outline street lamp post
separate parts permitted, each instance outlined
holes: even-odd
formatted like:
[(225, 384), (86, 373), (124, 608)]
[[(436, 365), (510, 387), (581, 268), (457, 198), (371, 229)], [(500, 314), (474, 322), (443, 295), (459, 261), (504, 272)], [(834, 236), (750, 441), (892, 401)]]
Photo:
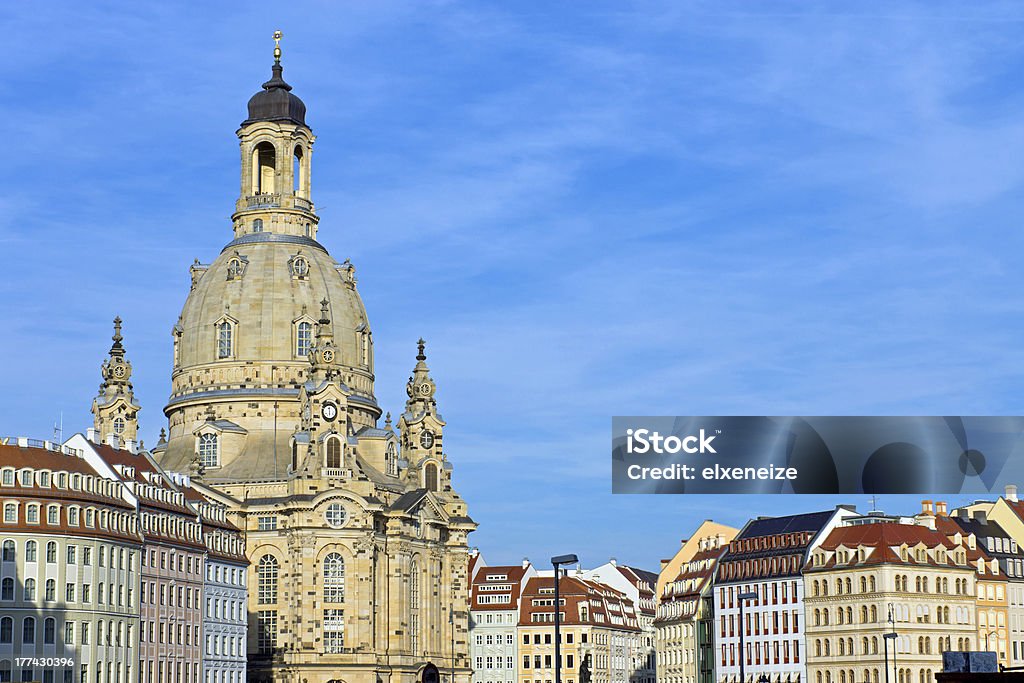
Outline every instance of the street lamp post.
[(745, 683), (745, 672), (744, 627), (745, 625), (743, 613), (744, 602), (747, 600), (753, 600), (757, 598), (757, 592), (750, 592), (738, 593), (737, 598), (739, 602), (739, 627), (740, 639), (739, 646), (740, 654), (740, 683)]
[(555, 665), (555, 683), (561, 683), (560, 634), (560, 566), (568, 564), (574, 564), (578, 563), (578, 559), (576, 555), (572, 554), (551, 557), (551, 561), (554, 569), (554, 585), (555, 589), (554, 608), (554, 626), (555, 648), (554, 667)]
[(893, 606), (891, 602), (888, 605), (888, 621), (892, 631), (883, 634), (885, 657), (885, 677), (886, 683), (890, 682), (889, 674), (888, 653), (888, 642), (893, 639), (893, 667), (895, 670), (896, 662), (896, 645), (895, 640), (898, 636), (895, 630), (893, 614)]

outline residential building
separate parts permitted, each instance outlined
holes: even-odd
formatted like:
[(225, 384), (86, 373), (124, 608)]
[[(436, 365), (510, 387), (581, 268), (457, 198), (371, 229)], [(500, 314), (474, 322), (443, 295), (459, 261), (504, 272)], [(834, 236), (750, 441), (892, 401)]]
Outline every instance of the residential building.
[(116, 434), (106, 434), (107, 443), (93, 441), (100, 435), (91, 428), (85, 436), (78, 434), (68, 440), (68, 445), (82, 450), (89, 461), (98, 467), (107, 466), (133, 494), (144, 540), (140, 560), (140, 583), (138, 587), (141, 622), (139, 633), (139, 675), (144, 683), (199, 683), (202, 670), (202, 631), (204, 572), (206, 553), (199, 516), (169, 475), (159, 467), (146, 451), (123, 449)]
[[(0, 440), (0, 549), (0, 680), (52, 683), (134, 683), (137, 674), (139, 618), (137, 599), (142, 541), (132, 493), (111, 473), (90, 463), (79, 448), (47, 442), (13, 438)], [(59, 664), (43, 667), (42, 661), (53, 658)]]
[(655, 632), (654, 621), (656, 613), (656, 597), (654, 592), (659, 576), (646, 570), (619, 564), (613, 557), (608, 563), (595, 568), (581, 572), (579, 576), (611, 587), (626, 595), (635, 607), (640, 631), (634, 638), (634, 642), (631, 646), (631, 683), (655, 683), (656, 669)]
[(473, 683), (517, 683), (518, 644), (519, 640), (517, 631), (519, 620), (521, 594), (528, 581), (538, 575), (530, 561), (524, 559), (521, 565), (487, 566), (481, 555), (475, 553), (472, 577), (470, 616), (470, 660), (473, 666)]
[(228, 521), (226, 506), (205, 495), (184, 475), (172, 475), (173, 479), (190, 503), (199, 513), (204, 541), (207, 549), (204, 577), (203, 652), (202, 677), (205, 683), (244, 683), (246, 679), (247, 609), (248, 604), (247, 581), (248, 561), (245, 554), (245, 542), (239, 529)]
[[(993, 523), (989, 523), (984, 512), (977, 511), (972, 519), (963, 519), (948, 516), (946, 502), (933, 501), (922, 501), (923, 510), (918, 516), (918, 522), (945, 534), (952, 542), (966, 546), (967, 560), (976, 572), (975, 588), (977, 643), (983, 650), (996, 652), (1000, 665), (1010, 666), (1009, 586), (1009, 578), (998, 558), (988, 552), (985, 546), (1002, 547), (994, 535), (1003, 532)], [(990, 534), (984, 539), (978, 535), (977, 530)]]
[(976, 573), (968, 557), (968, 544), (966, 538), (953, 539), (922, 524), (903, 524), (884, 520), (874, 523), (835, 527), (812, 551), (804, 569), (803, 590), (806, 619), (806, 661), (808, 677), (812, 683), (921, 683), (934, 680), (934, 673), (942, 670), (942, 651), (973, 649), (977, 642), (974, 622)]
[(714, 605), (713, 584), (719, 561), (728, 549), (728, 544), (739, 530), (735, 529), (710, 535), (699, 530), (695, 536), (698, 546), (697, 553), (681, 566), (674, 580), (665, 584), (657, 609), (656, 623), (657, 675), (658, 683), (714, 683), (715, 653)]
[[(1024, 505), (1018, 499), (1016, 486), (1011, 485), (1006, 487), (1005, 495), (994, 501), (979, 501), (955, 510), (950, 518), (967, 533), (973, 533), (988, 556), (997, 560), (1000, 568), (1007, 578), (1006, 591), (1008, 662), (1011, 667), (1024, 667)], [(987, 615), (986, 633), (991, 633), (991, 615)], [(1001, 631), (996, 614), (996, 629)], [(979, 599), (979, 633), (981, 612)], [(983, 637), (978, 646), (985, 645)], [(998, 590), (998, 584), (993, 587), (993, 591)]]
[[(806, 680), (803, 587), (802, 570), (809, 552), (846, 518), (856, 516), (855, 509), (838, 505), (834, 510), (778, 517), (760, 517), (749, 522), (729, 544), (728, 551), (720, 560), (714, 588), (714, 610), (716, 625), (717, 652), (716, 678), (722, 683), (740, 682), (741, 665), (745, 680), (753, 681), (766, 674), (772, 682), (799, 683)], [(743, 650), (740, 646), (742, 629)]]
[[(582, 667), (588, 669), (591, 683), (628, 683), (634, 674), (632, 652), (640, 629), (636, 610), (631, 601), (622, 593), (609, 586), (577, 576), (562, 576), (559, 585), (559, 607), (561, 627), (561, 680), (565, 683), (575, 683), (584, 681)], [(554, 648), (553, 633), (555, 606), (554, 593), (554, 577), (537, 576), (529, 580), (522, 594), (519, 618), (519, 655), (518, 680), (524, 683), (551, 683), (554, 679)]]

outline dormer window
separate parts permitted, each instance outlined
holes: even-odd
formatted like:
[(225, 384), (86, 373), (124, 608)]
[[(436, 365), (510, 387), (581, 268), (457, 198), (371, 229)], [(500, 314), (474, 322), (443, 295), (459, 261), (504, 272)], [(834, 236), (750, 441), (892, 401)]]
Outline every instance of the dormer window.
[(303, 280), (307, 278), (309, 271), (309, 264), (306, 258), (300, 254), (298, 254), (289, 259), (289, 269), (293, 278)]
[(219, 458), (218, 439), (216, 434), (207, 433), (199, 436), (198, 441), (198, 452), (200, 465), (205, 468), (219, 467)]
[(4, 486), (13, 486), (15, 483), (15, 469), (5, 468), (2, 472), (2, 478), (0, 480)]
[(46, 471), (40, 471), (39, 474), (39, 487), (50, 487), (50, 472)]
[(246, 265), (247, 265), (247, 259), (237, 254), (231, 258), (228, 262), (226, 278), (230, 281), (235, 280), (239, 280), (243, 277)]
[(28, 469), (21, 470), (20, 485), (26, 487), (30, 487), (33, 485), (33, 481), (32, 470)]
[(312, 345), (313, 333), (313, 324), (308, 321), (301, 321), (296, 326), (296, 355), (300, 357), (308, 357)]
[(235, 328), (238, 321), (226, 315), (215, 323), (216, 358), (221, 359), (229, 359), (234, 357), (235, 353)]

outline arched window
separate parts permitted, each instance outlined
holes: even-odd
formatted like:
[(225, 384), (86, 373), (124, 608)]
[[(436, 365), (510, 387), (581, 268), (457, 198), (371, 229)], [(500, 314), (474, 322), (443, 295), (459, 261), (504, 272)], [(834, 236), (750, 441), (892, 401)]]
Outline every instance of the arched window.
[(25, 552), (26, 556), (26, 562), (37, 562), (37, 542), (33, 540), (30, 540), (26, 542)]
[(397, 447), (394, 442), (388, 442), (386, 449), (386, 473), (392, 476), (397, 476), (398, 472), (398, 460)]
[(270, 142), (262, 142), (253, 149), (253, 194), (271, 194), (275, 192), (276, 161), (276, 151)]
[(413, 559), (410, 569), (410, 635), (411, 647), (414, 652), (418, 652), (419, 640), (420, 577), (417, 560)]
[(338, 603), (344, 602), (345, 584), (345, 565), (344, 558), (338, 553), (329, 553), (323, 561), (323, 602)]
[(12, 643), (13, 637), (13, 617), (4, 617), (0, 619), (0, 643), (4, 644), (8, 644)]
[(15, 562), (15, 542), (12, 540), (4, 540), (2, 548), (2, 561), (7, 562)]
[(434, 463), (429, 463), (425, 466), (424, 475), (424, 485), (427, 490), (432, 491), (438, 491), (438, 474), (437, 465)]
[(51, 617), (44, 620), (44, 644), (55, 644), (55, 627), (56, 623), (54, 618)]
[(342, 467), (342, 456), (341, 439), (336, 436), (332, 436), (327, 439), (326, 449), (327, 453), (326, 464), (327, 468), (338, 468)]
[(264, 221), (258, 218), (253, 221), (252, 228), (252, 233), (262, 233), (264, 230)]
[(275, 557), (269, 554), (264, 556), (259, 560), (257, 570), (258, 604), (274, 604), (277, 602), (278, 580), (278, 574), (279, 564)]
[(56, 600), (56, 583), (54, 579), (47, 579), (45, 583), (45, 592), (44, 599), (48, 602), (52, 602)]
[(4, 578), (0, 584), (0, 600), (9, 601), (14, 601), (14, 578)]
[(225, 320), (217, 324), (217, 354), (219, 359), (224, 359), (232, 357), (233, 353), (233, 328), (231, 323)]
[(56, 563), (57, 559), (57, 544), (54, 540), (47, 543), (46, 550), (46, 563)]
[(312, 323), (305, 321), (298, 323), (296, 333), (296, 354), (301, 357), (307, 357), (309, 353), (312, 343)]
[(4, 523), (15, 523), (17, 520), (17, 504), (13, 503), (6, 503), (4, 506)]
[(36, 599), (36, 580), (33, 578), (26, 578), (24, 584), (23, 593), (24, 591), (24, 600), (27, 602), (34, 602)]
[(199, 436), (198, 452), (200, 463), (202, 467), (219, 467), (219, 459), (218, 438), (216, 434), (206, 433)]
[(35, 618), (30, 616), (31, 617), (25, 617), (23, 621), (23, 631), (22, 642), (25, 644), (35, 644)]
[(293, 160), (293, 193), (297, 196), (306, 198), (306, 189), (305, 174), (303, 160), (303, 152), (302, 147), (297, 145), (294, 149)]

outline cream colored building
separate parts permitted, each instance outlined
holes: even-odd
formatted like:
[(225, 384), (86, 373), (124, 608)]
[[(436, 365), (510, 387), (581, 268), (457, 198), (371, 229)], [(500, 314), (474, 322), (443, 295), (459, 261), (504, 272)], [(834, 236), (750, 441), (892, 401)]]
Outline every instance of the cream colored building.
[(658, 597), (658, 605), (654, 625), (656, 630), (657, 674), (658, 683), (712, 683), (714, 679), (713, 581), (718, 562), (739, 530), (706, 520), (683, 547), (694, 545), (697, 551), (681, 563), (666, 563), (661, 576), (672, 566), (676, 573), (672, 579), (662, 582), (663, 591)]
[[(561, 647), (561, 680), (565, 683), (583, 683), (582, 667), (587, 667), (592, 683), (628, 683), (636, 675), (631, 653), (639, 646), (640, 627), (636, 608), (626, 595), (605, 584), (575, 576), (563, 576), (559, 584)], [(539, 576), (530, 579), (521, 595), (519, 618), (519, 658), (518, 679), (523, 683), (553, 683), (555, 674), (553, 631), (554, 621), (554, 577)]]
[[(922, 525), (882, 521), (835, 528), (810, 554), (803, 576), (807, 651), (806, 660), (808, 680), (812, 683), (881, 683), (886, 681), (886, 662), (890, 668), (890, 683), (926, 683), (942, 670), (942, 651), (976, 649), (975, 608), (976, 573), (968, 558), (968, 548), (965, 539), (955, 540)], [(896, 633), (894, 638), (886, 639), (886, 634)]]
[[(373, 338), (351, 262), (334, 260), (321, 241), (311, 182), (314, 135), (305, 120), (305, 106), (283, 79), (278, 48), (271, 77), (248, 103), (248, 118), (239, 126), (241, 191), (232, 218), (230, 239), (212, 263), (191, 266), (191, 288), (173, 331), (172, 389), (168, 404), (169, 436), (152, 451), (164, 468), (187, 474), (202, 494), (228, 507), (230, 520), (244, 531), (249, 562), (248, 680), (305, 683), (408, 683), (442, 677), (468, 683), (468, 535), (476, 526), (452, 485), (452, 467), (444, 447), (444, 421), (440, 415), (422, 341), (407, 388), (408, 400), (396, 424), (386, 419), (374, 396)], [(340, 240), (343, 227), (337, 226), (322, 235)]]

